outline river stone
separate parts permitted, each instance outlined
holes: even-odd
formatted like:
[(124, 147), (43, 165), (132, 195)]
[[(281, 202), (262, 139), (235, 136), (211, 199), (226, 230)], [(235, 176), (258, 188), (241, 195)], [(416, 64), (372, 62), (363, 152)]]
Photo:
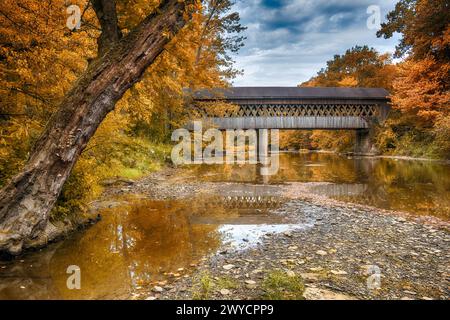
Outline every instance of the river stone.
[(347, 275), (348, 273), (346, 271), (340, 270), (331, 270), (330, 272), (335, 275)]
[(296, 276), (295, 272), (291, 271), (293, 270), (288, 270), (286, 273), (288, 277), (295, 277)]
[(303, 280), (311, 282), (315, 282), (319, 280), (319, 275), (318, 275), (315, 273), (301, 273), (300, 275)]
[(334, 292), (330, 290), (318, 288), (308, 287), (305, 290), (304, 295), (305, 299), (310, 300), (357, 300), (357, 298), (352, 296), (340, 293)]
[(231, 293), (230, 290), (226, 289), (221, 289), (220, 292), (222, 295), (229, 295)]
[(406, 290), (402, 291), (407, 294), (414, 295), (418, 294), (417, 293), (413, 291)]
[(251, 280), (245, 280), (246, 287), (249, 289), (255, 289), (257, 286), (255, 281)]
[(158, 286), (154, 286), (153, 289), (154, 292), (163, 292), (164, 290), (162, 287)]
[(223, 269), (228, 270), (230, 270), (235, 267), (233, 264), (226, 264), (228, 265), (224, 265), (223, 268)]
[(315, 252), (317, 253), (316, 254), (323, 256), (327, 255), (327, 252), (323, 250), (319, 250)]

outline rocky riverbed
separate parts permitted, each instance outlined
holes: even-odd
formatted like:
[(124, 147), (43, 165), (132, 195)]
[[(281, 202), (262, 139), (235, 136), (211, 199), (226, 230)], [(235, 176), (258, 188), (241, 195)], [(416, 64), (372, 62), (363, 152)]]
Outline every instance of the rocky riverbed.
[[(187, 268), (168, 275), (169, 280), (155, 282), (137, 289), (129, 298), (138, 299), (249, 299), (274, 298), (339, 299), (448, 299), (450, 295), (449, 286), (449, 271), (450, 261), (448, 223), (439, 219), (415, 216), (332, 200), (309, 191), (314, 184), (293, 183), (274, 186), (276, 195), (283, 199), (282, 204), (274, 209), (274, 214), (296, 220), (298, 226), (283, 232), (267, 232), (255, 240), (241, 239), (249, 244), (243, 249), (225, 243), (219, 250)], [(122, 183), (109, 191), (108, 195), (138, 194), (145, 198), (162, 199), (176, 199), (189, 198), (199, 194), (223, 194), (224, 190), (239, 184), (211, 182), (193, 182), (189, 174), (177, 169), (167, 169), (134, 183)]]

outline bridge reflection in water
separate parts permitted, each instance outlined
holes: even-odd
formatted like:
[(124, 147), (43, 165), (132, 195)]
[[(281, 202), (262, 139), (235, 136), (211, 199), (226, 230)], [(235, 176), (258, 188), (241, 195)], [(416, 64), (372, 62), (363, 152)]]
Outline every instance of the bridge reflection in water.
[[(290, 152), (280, 154), (279, 160), (280, 168), (276, 175), (268, 176), (267, 185), (275, 185), (295, 183), (311, 183), (309, 189), (315, 193), (345, 201), (378, 207), (383, 209), (405, 211), (417, 215), (428, 215), (437, 216), (446, 220), (450, 219), (450, 164), (431, 161), (414, 161), (367, 157), (350, 157), (329, 153), (304, 153)], [(262, 184), (263, 182), (255, 165), (210, 165), (192, 166), (190, 174), (197, 176), (204, 181), (217, 182), (231, 182), (251, 184)]]
[[(244, 225), (249, 224), (273, 224), (282, 223), (282, 219), (278, 216), (270, 214), (271, 210), (275, 209), (281, 206), (286, 201), (281, 196), (281, 191), (278, 186), (262, 185), (236, 184), (230, 184), (222, 187), (219, 195), (215, 195), (208, 197), (208, 201), (204, 204), (208, 214), (204, 215), (192, 215), (190, 221), (195, 224), (219, 224), (223, 223)], [(211, 213), (218, 208), (222, 208), (229, 213), (225, 215), (216, 215)]]

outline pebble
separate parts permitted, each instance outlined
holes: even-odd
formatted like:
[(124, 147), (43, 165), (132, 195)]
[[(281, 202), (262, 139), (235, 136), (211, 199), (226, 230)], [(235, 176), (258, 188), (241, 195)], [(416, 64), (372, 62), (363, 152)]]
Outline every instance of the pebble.
[(158, 286), (154, 286), (153, 289), (154, 292), (163, 292), (164, 290), (162, 287)]
[(314, 272), (322, 271), (324, 269), (321, 267), (313, 267), (311, 268), (308, 269)]
[(346, 271), (340, 270), (331, 270), (330, 272), (335, 275), (347, 275), (348, 273)]
[(229, 289), (221, 289), (220, 292), (222, 295), (229, 295), (231, 293)]
[(290, 270), (289, 269), (286, 273), (288, 277), (295, 277), (296, 275), (294, 271)]
[(223, 268), (223, 269), (228, 270), (230, 270), (236, 266), (232, 264), (226, 264), (228, 265), (224, 265)]
[(414, 295), (418, 294), (417, 293), (413, 291), (406, 290), (402, 291), (407, 294)]

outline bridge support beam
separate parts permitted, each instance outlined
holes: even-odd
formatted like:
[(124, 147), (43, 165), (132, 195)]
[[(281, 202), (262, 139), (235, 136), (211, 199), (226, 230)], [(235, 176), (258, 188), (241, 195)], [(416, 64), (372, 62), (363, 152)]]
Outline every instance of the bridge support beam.
[(269, 130), (267, 129), (258, 129), (257, 131), (256, 129), (257, 137), (257, 161), (262, 164), (266, 165), (268, 162), (268, 156), (269, 156), (268, 152), (269, 140), (268, 142), (269, 134)]
[(364, 155), (374, 155), (378, 152), (377, 151), (372, 142), (372, 130), (368, 129), (360, 129), (356, 130), (356, 136), (355, 151), (354, 149), (355, 154)]

